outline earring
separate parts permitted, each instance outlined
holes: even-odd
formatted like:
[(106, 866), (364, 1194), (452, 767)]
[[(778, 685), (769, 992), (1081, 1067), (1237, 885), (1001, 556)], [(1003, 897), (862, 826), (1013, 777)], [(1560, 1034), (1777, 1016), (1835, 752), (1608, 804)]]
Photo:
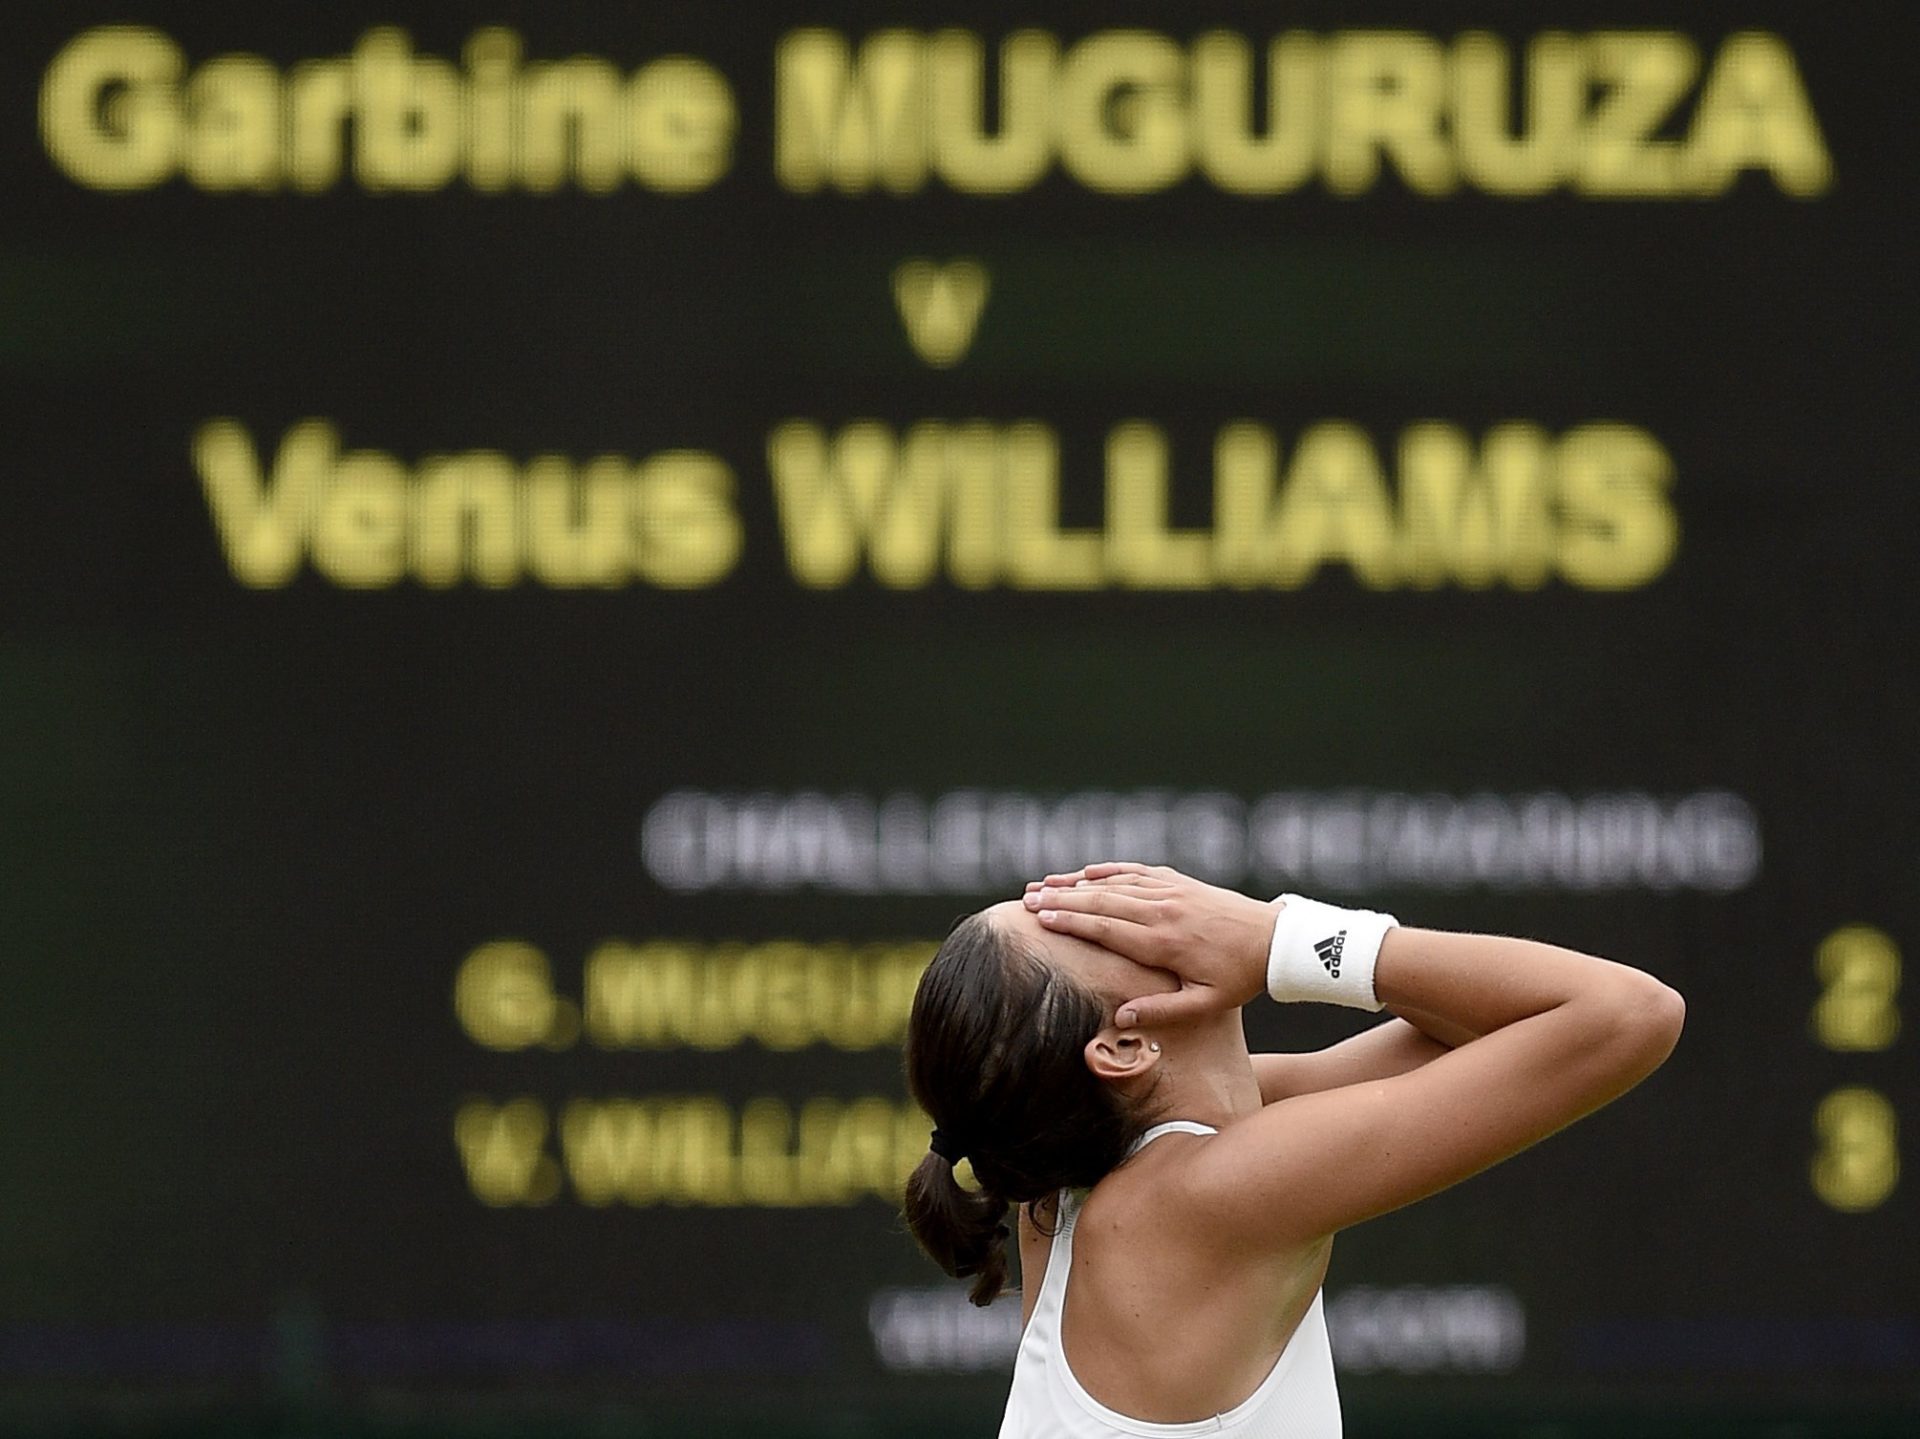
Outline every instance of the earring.
[(1160, 1044), (1157, 1042), (1150, 1042), (1148, 1047), (1151, 1052), (1159, 1052), (1161, 1048)]

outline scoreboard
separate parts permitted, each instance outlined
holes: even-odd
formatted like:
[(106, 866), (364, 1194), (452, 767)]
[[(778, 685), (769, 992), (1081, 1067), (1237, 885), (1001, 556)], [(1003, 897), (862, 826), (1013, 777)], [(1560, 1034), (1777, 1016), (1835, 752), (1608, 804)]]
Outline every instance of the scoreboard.
[[(1916, 303), (1905, 220), (1915, 159), (1898, 7), (1731, 4), (1024, 6), (367, 3), (299, 9), (151, 0), (19, 7), (0, 68), (7, 488), (0, 550), (0, 772), (6, 981), (0, 1419), (335, 1405), (339, 1414), (631, 1416), (654, 1432), (989, 1432), (1005, 1392), (1018, 1306), (974, 1310), (906, 1238), (896, 1195), (927, 1143), (899, 1058), (914, 982), (950, 921), (1053, 867), (1141, 857), (1247, 890), (1377, 904), (1420, 926), (1527, 933), (1643, 966), (1687, 995), (1689, 1028), (1672, 1062), (1620, 1104), (1482, 1177), (1340, 1237), (1326, 1288), (1344, 1402), (1356, 1434), (1428, 1425), (1708, 1412), (1913, 1415), (1920, 1403), (1919, 1087), (1902, 957), (1920, 943), (1914, 491)], [(1264, 1005), (1247, 1012), (1255, 1048), (1317, 1047), (1353, 1031), (1352, 1015)]]

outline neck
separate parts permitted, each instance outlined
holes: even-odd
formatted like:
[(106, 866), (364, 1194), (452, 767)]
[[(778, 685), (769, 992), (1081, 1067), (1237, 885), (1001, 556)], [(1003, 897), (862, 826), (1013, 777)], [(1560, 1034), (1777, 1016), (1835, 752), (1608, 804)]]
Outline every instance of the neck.
[(1238, 1010), (1221, 1016), (1217, 1022), (1195, 1025), (1164, 1037), (1163, 1076), (1152, 1098), (1164, 1119), (1190, 1119), (1219, 1129), (1261, 1108), (1261, 1097)]

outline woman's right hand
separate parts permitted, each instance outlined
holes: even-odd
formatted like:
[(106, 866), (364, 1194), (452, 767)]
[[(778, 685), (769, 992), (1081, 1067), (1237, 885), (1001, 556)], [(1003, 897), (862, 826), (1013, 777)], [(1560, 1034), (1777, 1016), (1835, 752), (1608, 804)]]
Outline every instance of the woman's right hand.
[(1093, 942), (1146, 966), (1171, 971), (1182, 980), (1179, 991), (1144, 995), (1120, 1005), (1116, 1018), (1119, 1025), (1176, 1024), (1241, 1006), (1265, 992), (1266, 965), (1278, 907), (1195, 879), (1168, 867), (1109, 861), (1028, 884), (1024, 902), (1046, 928)]

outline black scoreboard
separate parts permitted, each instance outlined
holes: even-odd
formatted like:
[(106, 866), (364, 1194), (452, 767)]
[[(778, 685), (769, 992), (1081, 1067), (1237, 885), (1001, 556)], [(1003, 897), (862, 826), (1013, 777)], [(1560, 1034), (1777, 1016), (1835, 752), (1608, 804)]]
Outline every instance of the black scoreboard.
[[(7, 478), (0, 543), (0, 754), (6, 966), (0, 1421), (288, 1402), (394, 1414), (641, 1415), (651, 1431), (990, 1432), (1018, 1331), (1016, 1305), (975, 1312), (907, 1240), (892, 1204), (927, 1140), (898, 1063), (912, 985), (947, 923), (1052, 866), (1140, 856), (1248, 890), (1380, 904), (1412, 924), (1529, 933), (1645, 966), (1688, 996), (1689, 1030), (1669, 1066), (1621, 1104), (1486, 1176), (1339, 1240), (1327, 1312), (1354, 1432), (1584, 1414), (1910, 1412), (1920, 1400), (1919, 1094), (1901, 956), (1920, 943), (1914, 452), (1919, 446), (1905, 7), (1747, 4), (977, 6), (424, 3), (287, 8), (155, 0), (10, 12), (0, 103)], [(1250, 1009), (1257, 1047), (1331, 1043), (1350, 1015)]]

